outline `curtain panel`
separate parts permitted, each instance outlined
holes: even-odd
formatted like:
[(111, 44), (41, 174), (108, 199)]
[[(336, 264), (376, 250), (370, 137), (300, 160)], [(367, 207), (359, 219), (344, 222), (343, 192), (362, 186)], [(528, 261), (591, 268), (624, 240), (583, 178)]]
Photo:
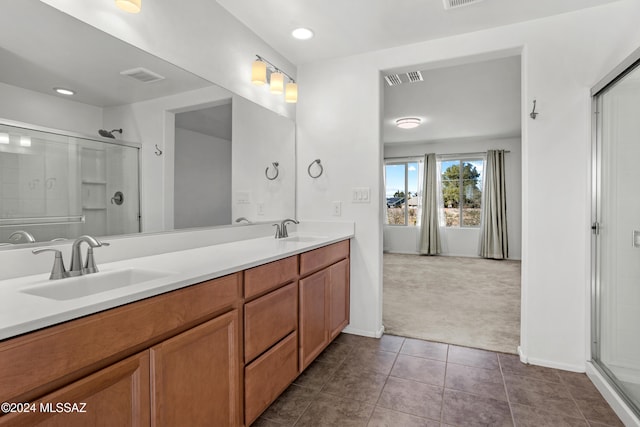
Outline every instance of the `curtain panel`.
[(424, 163), (424, 171), (422, 183), (422, 209), (419, 248), (419, 253), (425, 255), (436, 255), (441, 253), (441, 245), (439, 224), (438, 217), (438, 195), (437, 172), (436, 155), (432, 153), (430, 154), (425, 154)]
[(485, 167), (485, 177), (482, 208), (482, 217), (479, 255), (484, 258), (501, 259), (508, 259), (507, 210), (507, 203), (506, 198), (504, 150), (487, 150), (487, 161)]

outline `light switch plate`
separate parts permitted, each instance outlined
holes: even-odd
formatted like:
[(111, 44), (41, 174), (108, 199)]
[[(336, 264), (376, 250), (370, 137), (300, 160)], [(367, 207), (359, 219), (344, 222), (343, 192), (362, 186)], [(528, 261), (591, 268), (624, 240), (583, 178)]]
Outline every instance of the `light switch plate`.
[(352, 189), (352, 202), (355, 203), (370, 203), (370, 188), (368, 187), (355, 187), (353, 188)]
[(257, 215), (262, 216), (265, 214), (265, 207), (264, 203), (260, 202), (261, 203), (257, 203)]

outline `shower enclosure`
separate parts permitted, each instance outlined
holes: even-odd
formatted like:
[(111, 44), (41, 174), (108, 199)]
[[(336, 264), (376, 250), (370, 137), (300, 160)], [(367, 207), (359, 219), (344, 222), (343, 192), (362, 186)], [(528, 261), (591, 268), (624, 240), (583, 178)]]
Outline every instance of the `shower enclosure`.
[(592, 362), (636, 414), (640, 415), (640, 173), (640, 49), (592, 90), (594, 119), (593, 169), (592, 250)]
[(74, 238), (84, 234), (100, 236), (140, 232), (139, 171), (139, 145), (76, 134), (2, 120), (0, 124), (0, 244), (27, 243), (23, 233), (14, 234), (19, 230), (29, 233), (39, 242), (62, 238)]

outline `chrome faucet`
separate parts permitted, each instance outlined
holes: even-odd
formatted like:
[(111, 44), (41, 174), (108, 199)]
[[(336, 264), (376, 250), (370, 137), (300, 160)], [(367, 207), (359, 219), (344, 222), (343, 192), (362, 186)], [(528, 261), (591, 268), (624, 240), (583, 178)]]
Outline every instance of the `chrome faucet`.
[(280, 238), (286, 238), (290, 236), (288, 236), (287, 223), (291, 223), (298, 224), (300, 223), (296, 220), (294, 219), (286, 219), (281, 222), (279, 229), (280, 229)]
[(27, 231), (22, 230), (18, 230), (14, 232), (9, 236), (9, 239), (15, 241), (19, 241), (23, 236), (27, 241), (28, 243), (32, 243), (36, 242), (36, 240), (32, 234)]
[(69, 273), (65, 269), (62, 255), (61, 251), (56, 249), (50, 248), (39, 248), (32, 251), (33, 254), (39, 254), (45, 252), (51, 251), (55, 253), (54, 263), (51, 271), (49, 279), (52, 280), (56, 280), (65, 278), (69, 277)]
[[(72, 245), (71, 260), (70, 268), (67, 274), (71, 277), (98, 272), (98, 271), (93, 254), (93, 248), (104, 246), (109, 246), (110, 243), (102, 242), (88, 235), (83, 235), (76, 239)], [(86, 262), (83, 266), (81, 250), (81, 243), (86, 242), (89, 246), (87, 253)]]

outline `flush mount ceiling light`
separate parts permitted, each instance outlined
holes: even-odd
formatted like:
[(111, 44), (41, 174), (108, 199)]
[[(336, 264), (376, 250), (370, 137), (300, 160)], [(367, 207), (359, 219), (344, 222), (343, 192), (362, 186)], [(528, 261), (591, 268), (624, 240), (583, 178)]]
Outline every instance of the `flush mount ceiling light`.
[(127, 12), (132, 13), (139, 13), (141, 9), (141, 0), (115, 0), (115, 3), (117, 7)]
[[(288, 103), (297, 103), (298, 91), (297, 84), (291, 76), (279, 69), (270, 62), (258, 55), (256, 55), (256, 59), (252, 65), (251, 82), (256, 85), (265, 85), (267, 82), (267, 77), (269, 74), (269, 80), (270, 92), (274, 94), (281, 94), (285, 91), (285, 101)], [(285, 86), (285, 78), (289, 80)]]
[(62, 88), (56, 87), (58, 88), (54, 88), (54, 90), (56, 93), (68, 96), (71, 96), (75, 94), (76, 93), (72, 90), (64, 88)]
[(294, 38), (301, 40), (306, 40), (310, 39), (314, 37), (314, 33), (311, 29), (301, 27), (294, 30), (291, 33)]
[(396, 126), (402, 129), (410, 129), (418, 127), (421, 123), (423, 121), (419, 118), (413, 117), (408, 117), (404, 118), (400, 118), (395, 121)]

